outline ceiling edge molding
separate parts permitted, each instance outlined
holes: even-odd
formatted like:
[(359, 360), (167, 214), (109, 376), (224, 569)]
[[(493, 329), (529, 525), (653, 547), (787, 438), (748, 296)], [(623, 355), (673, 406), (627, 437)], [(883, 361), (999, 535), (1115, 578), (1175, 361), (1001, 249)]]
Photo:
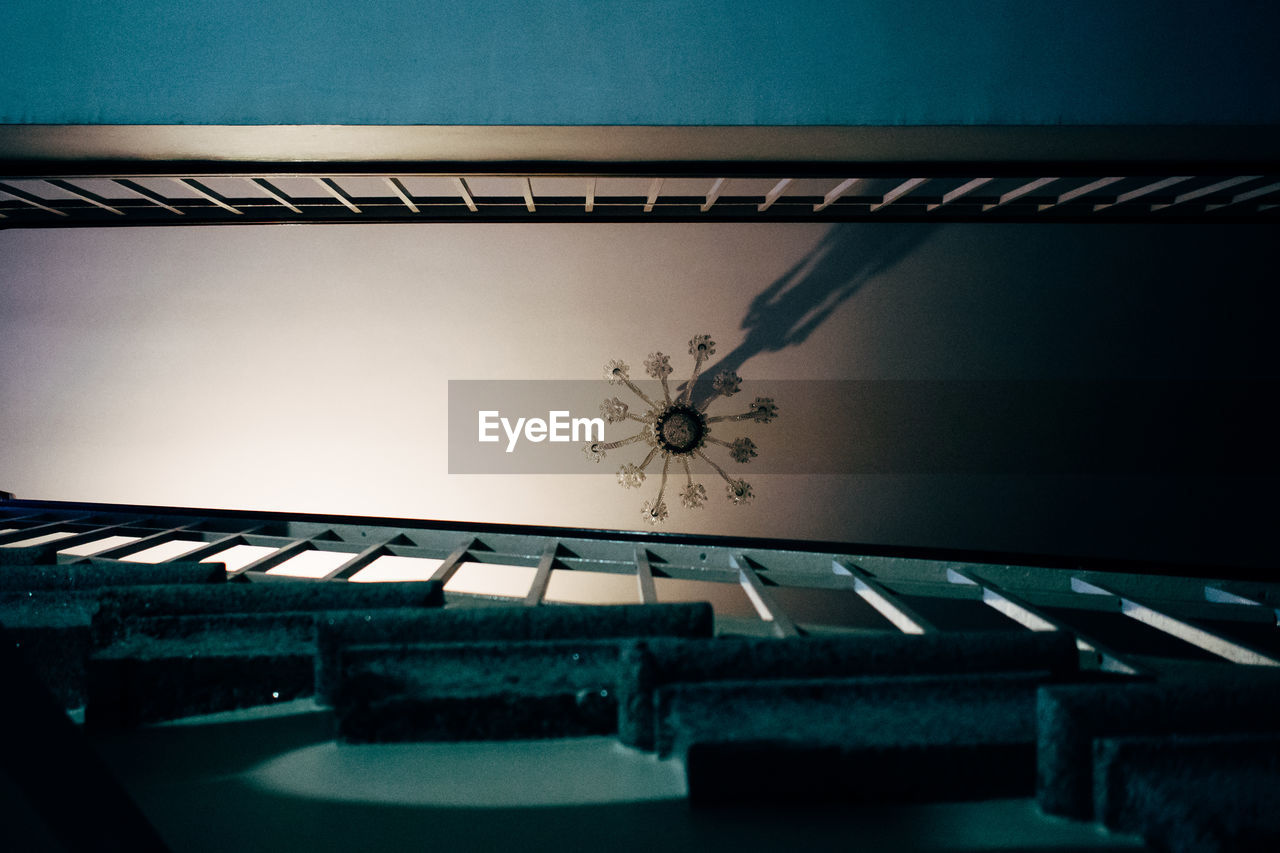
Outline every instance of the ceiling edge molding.
[(0, 160), (15, 163), (137, 162), (378, 163), (522, 162), (569, 163), (863, 163), (1208, 162), (1280, 162), (1280, 125), (1252, 126), (1079, 127), (1051, 126), (912, 126), (908, 127), (794, 126), (584, 126), (114, 125), (9, 125), (0, 125)]

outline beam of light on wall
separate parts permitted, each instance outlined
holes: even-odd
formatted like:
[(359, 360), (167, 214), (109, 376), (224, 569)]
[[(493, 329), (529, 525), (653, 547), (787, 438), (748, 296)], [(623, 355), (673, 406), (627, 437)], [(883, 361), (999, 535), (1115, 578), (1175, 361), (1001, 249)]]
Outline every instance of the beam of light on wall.
[(528, 594), (536, 573), (536, 567), (486, 563), (468, 562), (461, 565), (444, 587), (445, 592), (484, 596), (521, 598)]
[(13, 548), (31, 547), (55, 541), (75, 535), (70, 532), (59, 531), (2, 545), (0, 547)]
[(1179, 638), (1191, 644), (1236, 663), (1269, 666), (1280, 666), (1280, 661), (1242, 647), (1225, 639), (1140, 604), (1126, 599), (1122, 599), (1121, 612), (1128, 616)]
[(745, 571), (740, 569), (739, 573), (740, 585), (752, 604), (760, 618), (764, 621), (773, 621), (774, 617), (768, 606), (759, 594), (747, 579)]
[(1205, 599), (1207, 602), (1255, 606), (1260, 606), (1259, 602), (1235, 594), (1212, 586), (1206, 585), (1204, 589)]
[(1011, 601), (993, 590), (984, 587), (982, 601), (1004, 615), (1032, 631), (1041, 632), (1049, 632), (1058, 630), (1057, 626), (1025, 608)]
[(155, 564), (175, 559), (204, 545), (202, 541), (196, 540), (174, 539), (120, 558), (124, 561)]
[(579, 604), (631, 604), (640, 603), (639, 589), (634, 575), (589, 571), (552, 569), (543, 601), (549, 602)]
[(427, 581), (444, 561), (440, 559), (408, 557), (393, 555), (383, 555), (349, 578), (350, 582), (364, 583), (371, 582), (388, 582)]
[(1076, 641), (1077, 650), (1096, 655), (1098, 662), (1098, 669), (1102, 671), (1129, 674), (1139, 674), (1139, 670), (1129, 665), (1110, 654), (1099, 650), (1093, 645), (1077, 636)]
[[(1012, 620), (1033, 631), (1045, 632), (1060, 630), (1060, 627), (1026, 607), (1014, 601), (964, 572), (950, 568), (947, 571), (948, 581), (952, 583), (982, 586), (984, 602)], [(1099, 669), (1103, 671), (1131, 674), (1137, 674), (1138, 670), (1106, 651), (1101, 650), (1077, 635), (1074, 640), (1077, 650), (1096, 656)], [(1100, 588), (1081, 582), (1087, 588), (1101, 590)]]
[[(1262, 607), (1267, 606), (1260, 601), (1253, 600), (1210, 585), (1205, 585), (1205, 597), (1208, 602), (1216, 603)], [(1272, 608), (1274, 613), (1276, 626), (1280, 626), (1280, 608)]]
[(1076, 577), (1071, 578), (1071, 588), (1073, 592), (1091, 595), (1114, 595), (1110, 591)]
[(1270, 666), (1280, 666), (1280, 661), (1246, 648), (1225, 638), (1153, 609), (1136, 601), (1124, 597), (1108, 588), (1073, 577), (1071, 583), (1073, 591), (1084, 594), (1112, 596), (1118, 603), (1120, 612), (1127, 616), (1206, 651), (1237, 663)]
[(279, 565), (268, 570), (266, 574), (308, 578), (323, 578), (348, 561), (353, 555), (345, 552), (311, 549), (302, 552)]
[(1029, 609), (1011, 600), (996, 590), (963, 572), (949, 567), (947, 573), (948, 581), (955, 584), (980, 586), (982, 590), (982, 601), (1005, 616), (1031, 630), (1038, 632), (1058, 631), (1058, 626), (1040, 616)]
[(909, 634), (925, 634), (926, 629), (893, 604), (890, 600), (838, 562), (834, 560), (832, 566), (834, 574), (851, 579), (855, 592), (901, 632)]
[(717, 618), (731, 617), (752, 620), (758, 619), (758, 612), (739, 584), (728, 582), (693, 580), (683, 578), (653, 577), (657, 600), (662, 603), (689, 601), (704, 601), (710, 603)]
[(2, 545), (0, 547), (11, 548), (29, 547), (44, 544), (75, 535), (70, 532), (53, 532), (36, 537)]
[(223, 563), (227, 573), (235, 573), (254, 562), (278, 550), (278, 548), (267, 546), (258, 546), (243, 544), (237, 544), (206, 558), (200, 561), (206, 563)]
[(892, 624), (902, 632), (909, 634), (925, 634), (924, 628), (912, 620), (879, 593), (855, 577), (856, 592)]
[(63, 549), (57, 552), (61, 555), (78, 556), (89, 556), (128, 543), (137, 541), (142, 537), (123, 535), (115, 535)]

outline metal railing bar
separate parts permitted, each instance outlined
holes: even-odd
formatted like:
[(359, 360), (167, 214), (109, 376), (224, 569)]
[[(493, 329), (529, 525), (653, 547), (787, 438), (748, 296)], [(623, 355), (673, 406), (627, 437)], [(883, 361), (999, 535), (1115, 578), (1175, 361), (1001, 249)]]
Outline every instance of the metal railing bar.
[(639, 592), (641, 603), (646, 604), (657, 603), (656, 588), (647, 549), (637, 544), (634, 550)]
[(429, 579), (444, 584), (451, 579), (465, 559), (470, 548), (474, 546), (476, 540), (472, 537), (466, 537), (434, 572)]
[(192, 523), (176, 527), (169, 528), (141, 538), (135, 542), (127, 543), (94, 555), (89, 559), (96, 560), (103, 559), (118, 560), (156, 545), (162, 544), (175, 539), (184, 533), (191, 533), (196, 523)]
[(1071, 634), (1076, 638), (1078, 649), (1098, 655), (1100, 668), (1105, 671), (1139, 674), (1146, 672), (1143, 668), (1131, 662), (1104, 644), (1068, 625), (1064, 624), (1036, 606), (979, 575), (961, 569), (947, 568), (948, 580), (954, 583), (976, 584), (983, 588), (982, 602), (1032, 631), (1060, 631)]
[(202, 197), (218, 206), (234, 214), (242, 215), (242, 211), (233, 206), (222, 196), (193, 178), (172, 178), (173, 181), (192, 190)]
[(870, 211), (873, 213), (892, 204), (900, 198), (911, 192), (920, 186), (926, 183), (929, 179), (925, 178), (913, 178), (900, 184), (885, 194), (880, 202), (871, 206)]
[(1278, 659), (1188, 620), (1173, 617), (1130, 597), (1123, 595), (1106, 585), (1074, 576), (1071, 580), (1073, 591), (1083, 594), (1113, 596), (1118, 602), (1120, 612), (1125, 615), (1196, 647), (1236, 663), (1253, 665), (1280, 666)]
[(705, 201), (700, 208), (700, 212), (705, 213), (709, 211), (721, 195), (727, 183), (728, 178), (720, 177), (716, 179), (705, 197)]
[(523, 600), (525, 606), (534, 606), (540, 604), (542, 600), (549, 582), (551, 572), (559, 546), (558, 540), (551, 540), (544, 548), (529, 590)]
[(1119, 177), (1106, 177), (1089, 183), (1061, 195), (1053, 202), (1038, 206), (1038, 212), (1052, 208), (1056, 206), (1068, 203), (1079, 197), (1103, 188), (1124, 179), (1123, 175)]
[(279, 204), (300, 215), (304, 212), (295, 205), (276, 187), (266, 178), (255, 177), (249, 180), (265, 192), (274, 200)]
[(757, 206), (757, 212), (766, 212), (782, 195), (788, 186), (793, 182), (793, 178), (783, 178), (776, 183), (768, 192), (765, 197), (764, 201)]
[(478, 212), (478, 208), (464, 177), (454, 177), (453, 179), (459, 194), (468, 208), (472, 212)]
[(1094, 204), (1093, 211), (1097, 212), (1115, 205), (1123, 204), (1188, 180), (1190, 180), (1195, 176), (1175, 176), (1153, 182), (1117, 196), (1115, 200), (1109, 203)]
[(352, 212), (358, 214), (362, 212), (352, 199), (332, 178), (322, 177), (316, 177), (314, 180), (332, 196)]
[(183, 211), (169, 204), (170, 200), (156, 192), (132, 180), (121, 178), (111, 178), (113, 182), (135, 193), (156, 205), (177, 215), (185, 215)]
[(530, 178), (527, 176), (522, 179), (522, 187), (521, 187), (523, 198), (526, 208), (529, 213), (536, 213), (536, 208), (533, 196)]
[(1187, 192), (1177, 196), (1169, 204), (1154, 204), (1150, 206), (1152, 212), (1197, 199), (1262, 177), (1258, 175), (1252, 176), (1239, 176), (1215, 183), (1211, 185)]
[(993, 177), (985, 177), (972, 179), (964, 184), (947, 192), (938, 204), (927, 205), (926, 211), (930, 212), (938, 208), (948, 204), (995, 180)]
[(10, 185), (4, 182), (0, 182), (0, 190), (13, 196), (19, 200), (31, 206), (62, 217), (69, 217), (69, 213), (49, 206), (43, 203), (45, 201), (38, 197)]
[(835, 558), (832, 566), (834, 574), (847, 579), (849, 586), (892, 624), (904, 633), (919, 634), (937, 632), (937, 628), (902, 601), (898, 600), (897, 595), (874, 579), (871, 575), (850, 561)]
[(800, 635), (794, 623), (768, 591), (753, 567), (749, 558), (740, 553), (729, 555), (730, 566), (738, 571), (739, 583), (762, 620), (772, 623), (773, 632), (780, 637), (795, 637)]
[(104, 198), (60, 179), (45, 179), (47, 183), (73, 195), (98, 207), (120, 216), (126, 216), (126, 213), (107, 203)]
[(843, 195), (864, 180), (860, 178), (850, 178), (844, 180), (831, 190), (825, 194), (822, 202), (814, 206), (813, 211), (819, 212), (825, 209), (834, 203)]
[(1219, 204), (1214, 204), (1206, 205), (1206, 210), (1214, 210), (1247, 201), (1280, 190), (1280, 182), (1275, 182), (1246, 192), (1235, 195), (1230, 201)]
[(1059, 179), (1055, 177), (1043, 177), (1029, 182), (1001, 195), (996, 203), (981, 205), (984, 212), (998, 208), (1017, 200)]
[(382, 556), (392, 554), (385, 541), (371, 545), (358, 553), (325, 576), (323, 580), (346, 580)]
[(383, 179), (405, 206), (414, 213), (421, 212), (408, 191), (399, 178), (387, 176)]

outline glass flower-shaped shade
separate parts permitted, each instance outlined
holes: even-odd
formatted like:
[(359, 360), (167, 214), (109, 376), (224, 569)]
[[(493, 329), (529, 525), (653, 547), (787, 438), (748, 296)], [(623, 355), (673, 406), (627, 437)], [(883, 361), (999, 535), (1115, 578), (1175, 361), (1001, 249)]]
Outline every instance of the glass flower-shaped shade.
[(664, 501), (658, 499), (651, 501), (646, 501), (642, 506), (642, 517), (651, 524), (656, 525), (666, 520), (669, 514), (667, 507)]
[(749, 405), (754, 421), (761, 423), (768, 423), (777, 417), (778, 409), (772, 398), (762, 397), (758, 397)]
[(684, 507), (691, 509), (701, 508), (707, 502), (707, 493), (705, 487), (700, 483), (689, 482), (683, 489), (681, 493), (681, 500)]
[(730, 454), (734, 461), (740, 463), (746, 463), (758, 455), (758, 450), (754, 442), (749, 437), (741, 437), (734, 440), (730, 447)]
[(609, 423), (617, 423), (625, 420), (629, 411), (629, 405), (622, 401), (617, 396), (604, 400), (600, 405), (600, 412), (602, 417)]
[(739, 479), (729, 482), (727, 486), (727, 492), (730, 499), (735, 505), (743, 505), (750, 502), (754, 495), (751, 486), (744, 480)]
[(620, 467), (617, 475), (620, 484), (625, 488), (639, 488), (643, 483), (646, 476), (643, 470), (633, 463), (627, 463)]
[(724, 370), (717, 373), (713, 380), (713, 387), (716, 392), (726, 397), (736, 394), (740, 389), (741, 383), (741, 379), (735, 371)]
[(691, 339), (689, 347), (689, 354), (700, 360), (715, 355), (715, 344), (710, 335), (697, 335)]
[(668, 356), (660, 352), (650, 353), (645, 362), (646, 373), (651, 377), (657, 379), (661, 379), (670, 375), (673, 370)]
[(620, 384), (626, 382), (629, 378), (629, 366), (624, 362), (620, 360), (612, 360), (605, 365), (604, 378), (611, 384)]

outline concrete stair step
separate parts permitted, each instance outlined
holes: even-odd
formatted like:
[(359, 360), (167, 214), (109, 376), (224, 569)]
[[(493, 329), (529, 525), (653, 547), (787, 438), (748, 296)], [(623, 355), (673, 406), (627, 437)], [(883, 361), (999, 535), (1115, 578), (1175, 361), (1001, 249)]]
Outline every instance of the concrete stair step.
[(338, 659), (342, 650), (360, 645), (417, 644), (472, 642), (512, 642), (653, 637), (711, 637), (714, 625), (711, 605), (702, 602), (657, 605), (498, 607), (429, 610), (387, 610), (372, 614), (333, 614), (317, 622), (318, 647), (316, 684), (318, 701), (329, 701), (338, 677)]
[(624, 651), (619, 689), (619, 736), (623, 743), (641, 749), (655, 748), (654, 704), (656, 691), (668, 684), (741, 680), (764, 681), (779, 679), (969, 673), (1040, 670), (1070, 679), (1078, 672), (1078, 654), (1071, 636), (1055, 632), (1016, 631), (921, 635), (879, 634), (873, 636), (809, 637), (790, 639), (720, 637), (713, 640), (681, 639), (647, 640), (630, 645)]
[(1193, 680), (1171, 679), (1157, 683), (1055, 686), (1042, 689), (1038, 697), (1037, 798), (1041, 809), (1051, 814), (1089, 820), (1094, 816), (1094, 741), (1121, 736), (1200, 735), (1280, 732), (1280, 717), (1275, 710), (1280, 704), (1280, 676), (1257, 667), (1237, 667), (1214, 676)]
[(314, 694), (317, 621), (338, 613), (365, 614), (410, 607), (419, 612), (437, 608), (443, 600), (439, 583), (416, 582), (369, 585), (304, 583), (282, 584), (229, 583), (186, 590), (140, 588), (107, 592), (93, 621), (95, 647), (87, 666), (86, 723), (100, 729), (126, 727), (212, 712), (235, 710)]
[(187, 589), (199, 583), (222, 587), (225, 574), (221, 566), (196, 563), (175, 563), (163, 566), (130, 563), (94, 564), (9, 565), (0, 568), (0, 621), (40, 681), (68, 710), (85, 704), (86, 662), (93, 648), (91, 624), (103, 597), (122, 585), (155, 592), (166, 588), (159, 584), (175, 584)]
[(609, 734), (615, 730), (617, 718), (615, 690), (619, 652), (616, 639), (495, 643), (434, 644), (408, 647), (361, 646), (344, 650), (339, 659), (340, 676), (332, 695), (340, 737), (353, 742), (501, 739)]
[(1095, 741), (1093, 761), (1094, 783), (1094, 809), (1097, 820), (1111, 831), (1139, 833), (1149, 842), (1169, 850), (1280, 850), (1280, 812), (1275, 805), (1280, 787), (1280, 734), (1235, 734), (1231, 735), (1105, 738)]
[(110, 656), (102, 654), (91, 659), (89, 666), (85, 725), (97, 730), (111, 730), (182, 718), (187, 716), (247, 708), (305, 697), (313, 693), (314, 651), (309, 647), (301, 650), (291, 641), (278, 648), (267, 645), (253, 651), (240, 650), (226, 655), (220, 653)]
[[(229, 630), (235, 628), (236, 617), (246, 614), (314, 613), (338, 610), (439, 607), (443, 603), (442, 586), (434, 582), (366, 584), (300, 582), (285, 583), (232, 582), (195, 588), (116, 589), (105, 593), (93, 624), (97, 643), (104, 646), (135, 633), (163, 636), (156, 626), (193, 626), (196, 619), (204, 619), (209, 631), (216, 631), (225, 620)], [(172, 618), (186, 616), (192, 619), (183, 623)]]
[(1004, 673), (735, 682), (731, 681), (672, 684), (658, 690), (656, 706), (656, 750), (659, 755), (681, 754), (697, 743), (769, 742), (867, 748), (1035, 744), (1036, 688), (1054, 676), (1046, 671)]
[(154, 585), (185, 585), (197, 583), (221, 583), (225, 578), (225, 572), (221, 564), (176, 562), (160, 565), (106, 561), (90, 563), (26, 565), (7, 565), (0, 569), (0, 594), (18, 591), (49, 591), (63, 592), (101, 589), (111, 587)]

